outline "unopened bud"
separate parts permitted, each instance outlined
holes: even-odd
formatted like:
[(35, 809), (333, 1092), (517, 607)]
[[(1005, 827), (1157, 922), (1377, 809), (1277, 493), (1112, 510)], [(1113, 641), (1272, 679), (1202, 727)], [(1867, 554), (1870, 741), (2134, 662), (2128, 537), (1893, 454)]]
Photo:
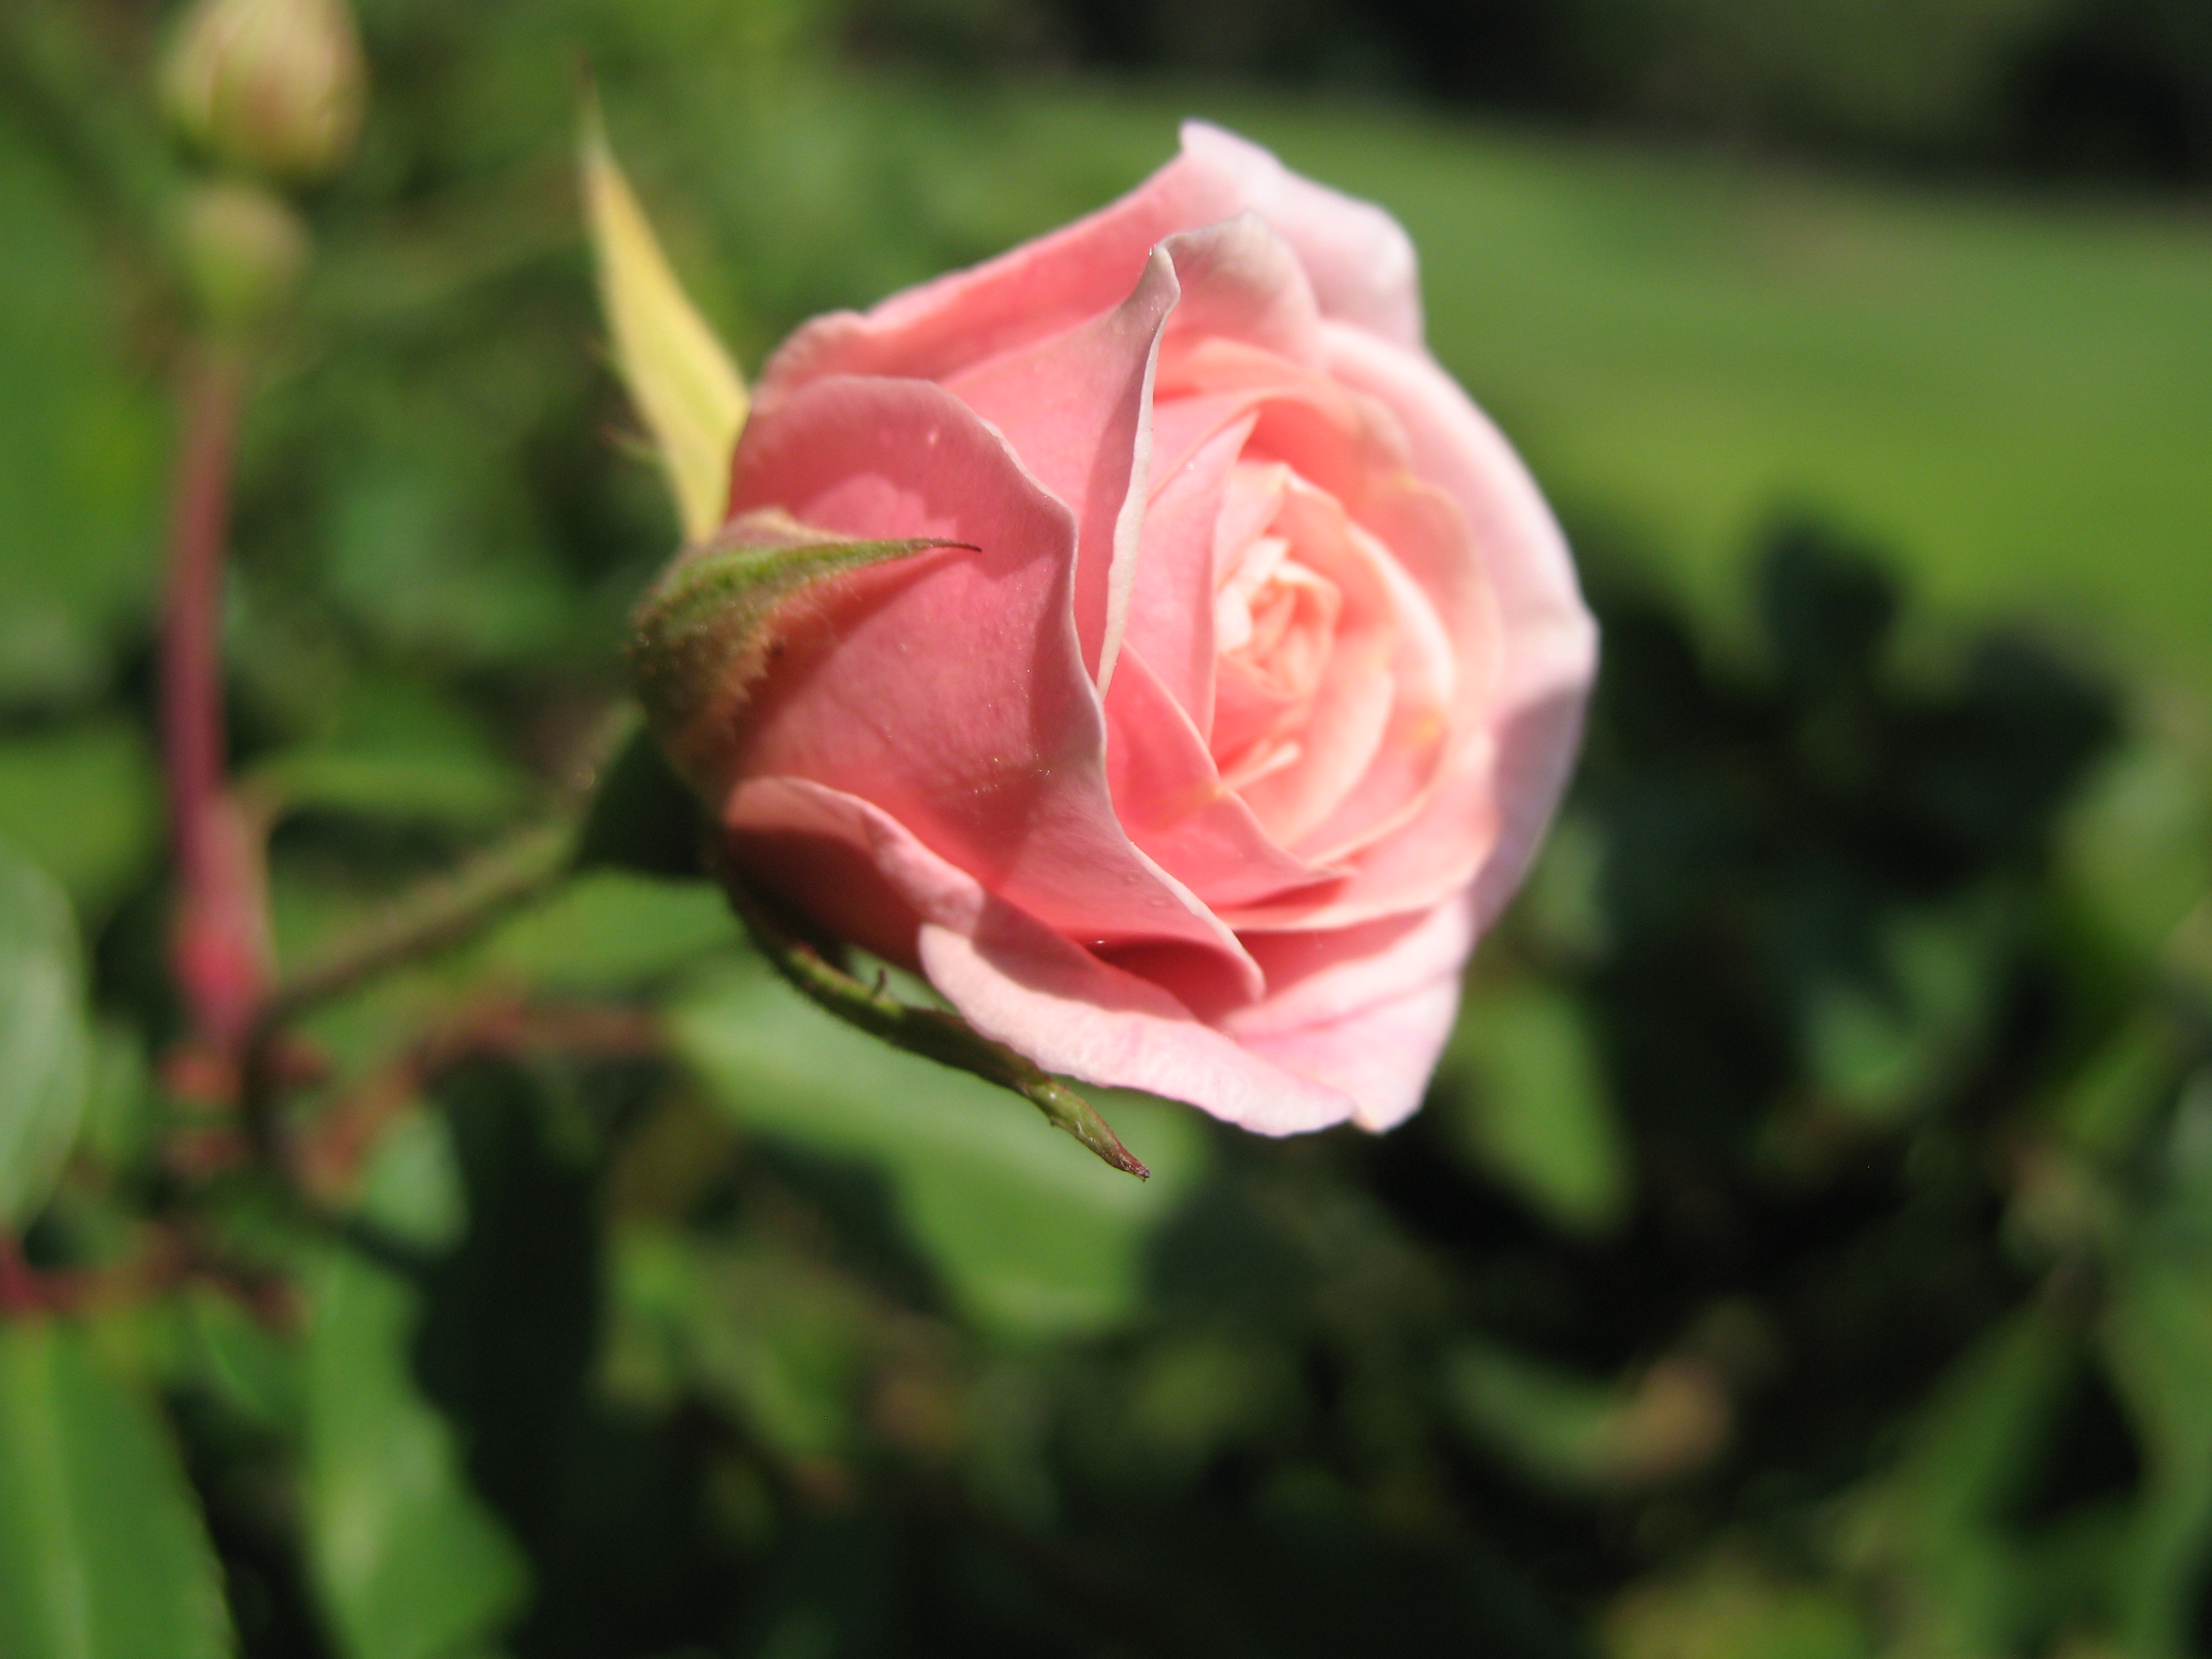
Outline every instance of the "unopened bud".
[(182, 21), (163, 66), (161, 91), (168, 116), (186, 139), (231, 167), (258, 177), (306, 183), (327, 175), (349, 156), (358, 134), (365, 98), (366, 70), (359, 34), (344, 0), (196, 0)]
[(292, 294), (309, 262), (311, 246), (307, 231), (294, 210), (273, 193), (258, 186), (223, 182), (198, 185), (185, 194), (177, 223), (179, 252), (185, 276), (204, 321), (220, 334), (249, 330), (268, 316)]

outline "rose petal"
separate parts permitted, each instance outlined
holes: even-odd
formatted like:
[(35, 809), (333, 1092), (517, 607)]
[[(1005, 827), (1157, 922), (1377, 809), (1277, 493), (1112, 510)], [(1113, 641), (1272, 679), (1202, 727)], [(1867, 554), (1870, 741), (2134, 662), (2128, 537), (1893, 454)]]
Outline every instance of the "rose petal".
[(1596, 629), (1583, 600), (1564, 538), (1535, 485), (1508, 442), (1426, 354), (1396, 350), (1354, 329), (1324, 326), (1331, 371), (1341, 380), (1389, 406), (1404, 427), (1417, 473), (1449, 492), (1465, 516), (1497, 599), (1501, 656), (1490, 717), (1492, 793), (1501, 808), (1498, 837), (1480, 877), (1479, 909), (1486, 921), (1503, 907), (1525, 872), (1571, 771), (1583, 714), (1596, 664)]
[(1291, 174), (1267, 151), (1202, 122), (1182, 128), (1183, 154), (1104, 209), (991, 260), (903, 291), (863, 313), (833, 313), (804, 325), (770, 358), (755, 390), (756, 408), (769, 408), (811, 380), (837, 373), (939, 378), (1072, 328), (1116, 306), (1135, 287), (1152, 249), (1171, 234), (1219, 223), (1252, 209), (1287, 243), (1309, 280), (1320, 314), (1406, 344), (1418, 344), (1421, 331), (1417, 270), (1410, 240), (1386, 212)]
[(1123, 649), (1139, 653), (1201, 735), (1212, 727), (1216, 645), (1213, 620), (1215, 545), (1226, 489), (1254, 421), (1249, 413), (1222, 420), (1224, 410), (1184, 399), (1154, 410), (1152, 492), (1143, 525), (1141, 562), (1132, 594)]
[(1237, 1043), (1291, 1072), (1350, 1096), (1360, 1103), (1352, 1120), (1370, 1129), (1386, 1128), (1415, 1110), (1449, 1031), (1460, 994), (1460, 974), (1476, 933), (1472, 896), (1464, 892), (1425, 912), (1338, 930), (1274, 935), (1253, 942), (1270, 981), (1266, 997), (1243, 1003), (1218, 1001), (1204, 972), (1184, 973), (1175, 952), (1149, 948), (1115, 953), (1115, 959), (1154, 980)]
[(1453, 1025), (1460, 1000), (1461, 971), (1476, 936), (1472, 903), (1464, 897), (1446, 902), (1408, 924), (1402, 919), (1328, 933), (1279, 936), (1261, 947), (1271, 988), (1269, 996), (1220, 1022), (1239, 1044), (1289, 1070), (1351, 1096), (1359, 1103), (1352, 1121), (1372, 1132), (1389, 1129), (1417, 1110)]
[(1082, 940), (1159, 937), (1206, 945), (1257, 980), (1236, 939), (1195, 897), (1130, 843), (1115, 817), (1105, 771), (1103, 714), (1078, 649), (1071, 602), (1075, 532), (1067, 509), (1029, 477), (1000, 437), (950, 392), (927, 382), (838, 378), (815, 383), (750, 424), (735, 461), (733, 500), (739, 511), (773, 505), (827, 531), (859, 537), (945, 536), (981, 549), (927, 553), (844, 577), (787, 632), (783, 654), (748, 714), (741, 774), (804, 777), (875, 802), (945, 858), (1055, 928)]
[(1122, 824), (1139, 848), (1213, 909), (1285, 898), (1293, 890), (1310, 888), (1342, 873), (1291, 855), (1271, 839), (1244, 801), (1225, 787), (1199, 732), (1133, 647), (1107, 696), (1109, 766), (1115, 805)]
[(1359, 1103), (1351, 1121), (1370, 1132), (1385, 1132), (1413, 1114), (1422, 1103), (1429, 1081), (1450, 1035), (1460, 1002), (1460, 983), (1449, 976), (1336, 1021), (1245, 1041), (1244, 1047), (1289, 1072), (1349, 1096)]
[(1397, 610), (1377, 550), (1357, 536), (1335, 501), (1295, 477), (1285, 489), (1273, 532), (1289, 538), (1295, 559), (1334, 586), (1340, 599), (1328, 661), (1297, 738), (1301, 749), (1297, 761), (1258, 779), (1241, 791), (1254, 812), (1279, 843), (1302, 852), (1315, 829), (1325, 823), (1373, 763), (1398, 697), (1390, 666), (1397, 650)]
[(1268, 151), (1216, 126), (1194, 119), (1182, 125), (1181, 167), (1205, 175), (1216, 191), (1258, 214), (1291, 245), (1311, 283), (1322, 315), (1404, 346), (1419, 347), (1423, 333), (1417, 262), (1411, 239), (1386, 211), (1291, 173)]
[(1162, 249), (1172, 260), (1183, 293), (1171, 325), (1173, 334), (1190, 338), (1233, 339), (1304, 367), (1317, 367), (1322, 360), (1319, 309), (1312, 286), (1292, 247), (1259, 215), (1247, 210), (1223, 222), (1178, 233), (1163, 240)]
[[(1348, 860), (1417, 814), (1449, 762), (1453, 726), (1473, 720), (1460, 707), (1462, 678), (1455, 661), (1453, 642), (1426, 595), (1395, 556), (1361, 526), (1352, 526), (1346, 540), (1368, 559), (1391, 610), (1389, 680), (1393, 694), (1386, 720), (1364, 769), (1342, 793), (1333, 810), (1297, 842), (1304, 855), (1335, 866)], [(1468, 661), (1466, 679), (1483, 686), (1488, 678), (1479, 659)]]
[(936, 989), (981, 1031), (1020, 1051), (1045, 1069), (1103, 1086), (1135, 1088), (1188, 1101), (1228, 1121), (1265, 1133), (1295, 1133), (1343, 1121), (1358, 1109), (1353, 1098), (1274, 1065), (1200, 1022), (1169, 991), (1098, 959), (936, 854), (895, 818), (866, 800), (803, 779), (761, 777), (741, 785), (725, 808), (725, 824), (748, 842), (789, 837), (835, 840), (858, 850), (917, 920), (915, 956)]
[(1076, 622), (1086, 665), (1102, 688), (1109, 684), (1126, 623), (1146, 505), (1153, 374), (1161, 333), (1180, 293), (1175, 265), (1164, 252), (1153, 252), (1133, 292), (1115, 309), (1063, 333), (949, 377), (944, 384), (1000, 431), (1029, 471), (1074, 512), (1079, 528), (1074, 596)]

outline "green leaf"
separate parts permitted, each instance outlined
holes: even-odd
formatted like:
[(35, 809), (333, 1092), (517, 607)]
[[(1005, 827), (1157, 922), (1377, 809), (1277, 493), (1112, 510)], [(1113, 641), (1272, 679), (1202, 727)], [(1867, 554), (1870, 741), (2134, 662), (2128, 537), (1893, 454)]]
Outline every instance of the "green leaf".
[(410, 1349), (418, 1316), (417, 1294), (402, 1278), (335, 1245), (321, 1250), (307, 1273), (306, 1478), (309, 1556), (318, 1587), (348, 1659), (452, 1659), (489, 1645), (521, 1607), (526, 1591), (526, 1566), (517, 1547), (465, 1483), (447, 1423), (418, 1395), (410, 1369)]
[(1155, 1178), (1139, 1183), (1109, 1168), (988, 1083), (896, 1049), (830, 1018), (750, 962), (707, 977), (670, 1011), (672, 1037), (715, 1097), (740, 1121), (777, 1136), (875, 1164), (890, 1179), (904, 1218), (969, 1313), (1012, 1335), (1032, 1337), (1099, 1331), (1120, 1322), (1136, 1309), (1142, 1251), (1151, 1234), (1201, 1173), (1205, 1144), (1200, 1124), (1188, 1110), (1132, 1095), (1109, 1097), (1131, 1146), (1145, 1149)]
[(1639, 1580), (1624, 1592), (1604, 1620), (1605, 1650), (1613, 1659), (1857, 1659), (1875, 1650), (1864, 1620), (1848, 1599), (1829, 1586), (1784, 1580), (1732, 1551), (1723, 1550), (1689, 1570)]
[(641, 720), (597, 776), (574, 858), (579, 871), (605, 867), (670, 878), (699, 877), (706, 873), (702, 858), (703, 814), (697, 799), (670, 765), (658, 739)]
[(140, 873), (154, 848), (159, 819), (156, 780), (149, 746), (129, 720), (117, 717), (0, 743), (0, 840), (40, 864), (54, 877), (88, 915), (111, 904)]
[(0, 850), (0, 1226), (16, 1228), (27, 1224), (48, 1197), (77, 1131), (87, 1097), (90, 1051), (76, 927), (65, 896), (38, 867)]
[(2118, 1588), (2130, 1652), (2151, 1656), (2191, 1651), (2191, 1636), (2212, 1543), (2212, 1214), (2208, 1214), (2206, 1158), (2212, 1138), (2212, 1072), (2192, 1079), (2174, 1114), (2166, 1161), (2166, 1198), (2112, 1261), (2100, 1335), (2106, 1363), (2143, 1449), (2145, 1476)]
[(1881, 932), (1875, 982), (1836, 976), (1817, 987), (1806, 1010), (1805, 1037), (1809, 1071), (1828, 1101), (1872, 1122), (1893, 1124), (1939, 1097), (1981, 1040), (1991, 994), (1990, 926), (1985, 914), (1966, 906), (1952, 912), (1907, 915), (1891, 923)]
[(552, 990), (617, 989), (665, 975), (708, 952), (736, 943), (739, 931), (720, 890), (704, 881), (673, 881), (603, 869), (580, 876), (503, 926), (488, 939), (475, 961), (478, 971)]
[(0, 402), (0, 521), (9, 526), (7, 554), (0, 559), (0, 700), (63, 702), (96, 690), (107, 677), (111, 635), (148, 608), (161, 483), (167, 466), (167, 421), (157, 380), (133, 362), (112, 231), (88, 212), (82, 178), (54, 166), (27, 137), (32, 122), (0, 125), (0, 219), (8, 247), (8, 301), (0, 307), (0, 380), (11, 393)]
[(607, 143), (596, 104), (585, 112), (580, 162), (584, 204), (599, 273), (602, 307), (623, 380), (659, 453), (687, 542), (701, 538), (720, 521), (727, 495), (731, 457), (750, 404), (736, 366), (681, 288)]
[(480, 831), (513, 819), (523, 802), (522, 792), (514, 775), (466, 760), (439, 756), (306, 750), (289, 754), (256, 770), (250, 781), (254, 790), (283, 811), (318, 810), (400, 822), (415, 822), (462, 831)]
[(1446, 1357), (1443, 1378), (1447, 1404), (1472, 1436), (1540, 1484), (1560, 1490), (1644, 1486), (1703, 1466), (1722, 1449), (1731, 1431), (1731, 1408), (1721, 1379), (1709, 1363), (1683, 1355), (1663, 1358), (1632, 1380), (1599, 1382), (1489, 1342), (1468, 1339)]
[(1468, 1157), (1562, 1226), (1584, 1232), (1602, 1231), (1621, 1218), (1632, 1194), (1626, 1152), (1596, 1055), (1595, 1041), (1579, 1003), (1568, 992), (1533, 980), (1474, 986), (1440, 1069), (1445, 1121)]
[(2061, 822), (2057, 846), (2062, 868), (2115, 939), (2131, 953), (2155, 957), (2191, 910), (2212, 893), (2212, 758), (2179, 741), (2158, 742), (2154, 737), (2123, 752), (2106, 767)]
[(216, 1659), (234, 1651), (217, 1565), (181, 1470), (151, 1406), (110, 1377), (92, 1358), (82, 1333), (59, 1320), (27, 1319), (0, 1326), (0, 1651), (11, 1659)]
[(1895, 1464), (1855, 1495), (1844, 1513), (1840, 1540), (1850, 1563), (1878, 1578), (1913, 1651), (1995, 1653), (2017, 1650), (2032, 1632), (2039, 1588), (2014, 1519), (2021, 1499), (2049, 1454), (2052, 1422), (2080, 1366), (2081, 1346), (2065, 1321), (2046, 1306), (2033, 1304), (1984, 1334), (1941, 1378), (1921, 1407)]
[(850, 1449), (866, 1367), (879, 1343), (882, 1313), (852, 1279), (773, 1244), (749, 1241), (696, 1247), (671, 1235), (640, 1231), (623, 1237), (615, 1260), (616, 1302), (634, 1329), (651, 1332), (654, 1370), (678, 1375), (730, 1406), (751, 1430), (785, 1456), (801, 1459), (836, 1456)]
[(401, 1114), (380, 1135), (364, 1175), (360, 1199), (360, 1211), (381, 1233), (427, 1252), (443, 1253), (459, 1243), (467, 1228), (467, 1209), (462, 1174), (446, 1117), (419, 1105)]
[(289, 1434), (297, 1428), (301, 1387), (298, 1346), (242, 1304), (235, 1294), (204, 1285), (191, 1285), (176, 1302), (180, 1367), (194, 1386), (204, 1389), (245, 1420), (265, 1429)]

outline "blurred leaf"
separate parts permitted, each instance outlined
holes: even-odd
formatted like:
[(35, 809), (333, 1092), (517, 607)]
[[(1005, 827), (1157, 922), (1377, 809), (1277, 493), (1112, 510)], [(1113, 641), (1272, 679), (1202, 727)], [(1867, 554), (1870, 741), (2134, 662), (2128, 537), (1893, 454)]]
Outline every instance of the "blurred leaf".
[(136, 1030), (113, 1020), (100, 1019), (92, 1025), (86, 1108), (78, 1139), (78, 1150), (112, 1170), (135, 1167), (152, 1152), (161, 1115), (143, 1037)]
[(747, 394), (738, 371), (679, 285), (607, 143), (596, 106), (585, 113), (580, 178), (591, 237), (599, 270), (602, 309), (612, 338), (617, 363), (634, 404), (653, 438), (677, 503), (684, 540), (698, 541), (720, 524), (728, 494), (730, 459), (748, 410)]
[(402, 651), (471, 665), (501, 665), (548, 656), (564, 639), (573, 599), (528, 519), (529, 502), (516, 499), (516, 481), (494, 472), (500, 458), (482, 453), (497, 434), (468, 428), (448, 430), (459, 419), (452, 410), (418, 411), (414, 429), (384, 435), (386, 453), (357, 458), (337, 482), (331, 507), (329, 595), (378, 640)]
[(75, 1139), (86, 1103), (90, 1054), (80, 953), (74, 917), (62, 892), (39, 868), (0, 849), (0, 1227), (18, 1228), (27, 1223), (45, 1201)]
[(292, 1433), (298, 1424), (301, 1379), (297, 1346), (241, 1304), (234, 1294), (208, 1285), (194, 1285), (180, 1299), (182, 1359), (194, 1378), (243, 1419), (267, 1430)]
[(251, 787), (284, 811), (318, 810), (388, 820), (419, 822), (464, 832), (483, 830), (514, 817), (524, 794), (513, 774), (445, 757), (307, 750), (292, 752), (251, 774)]
[(0, 839), (40, 863), (66, 889), (83, 915), (94, 916), (140, 876), (155, 841), (159, 811), (153, 758), (131, 721), (114, 717), (0, 743)]
[(28, 1318), (0, 1324), (0, 1651), (11, 1659), (216, 1659), (234, 1652), (219, 1570), (189, 1487), (152, 1407), (102, 1371), (79, 1330), (58, 1320)]
[(449, 1128), (443, 1115), (418, 1106), (402, 1113), (380, 1135), (363, 1176), (360, 1211), (382, 1231), (427, 1252), (442, 1252), (459, 1243), (467, 1225), (467, 1211), (462, 1176)]
[(719, 889), (702, 880), (678, 881), (604, 870), (581, 875), (497, 932), (486, 944), (477, 961), (484, 973), (518, 978), (541, 988), (577, 989), (619, 988), (664, 975), (738, 939), (738, 927)]
[(1123, 1415), (1112, 1423), (1109, 1477), (1135, 1474), (1139, 1480), (1195, 1475), (1225, 1449), (1255, 1441), (1296, 1405), (1298, 1385), (1292, 1357), (1274, 1345), (1224, 1331), (1196, 1331), (1149, 1343), (1129, 1382)]
[(2174, 742), (2144, 741), (2124, 751), (2106, 768), (2063, 820), (2058, 849), (2064, 868), (2094, 905), (2097, 916), (2132, 954), (2156, 957), (2190, 910), (2212, 893), (2212, 762)]
[(2013, 1651), (2034, 1616), (2036, 1582), (2013, 1524), (2014, 1509), (2049, 1455), (2051, 1421), (2080, 1364), (2080, 1345), (2063, 1321), (2045, 1306), (2031, 1306), (1986, 1334), (1948, 1370), (1922, 1405), (1899, 1461), (1855, 1498), (1844, 1520), (1844, 1548), (1852, 1564), (1879, 1576), (1888, 1603), (1917, 1651), (1978, 1653)]
[(1553, 985), (1526, 979), (1505, 983), (1474, 983), (1442, 1064), (1446, 1120), (1468, 1156), (1562, 1226), (1585, 1232), (1603, 1230), (1620, 1219), (1632, 1196), (1627, 1156), (1584, 1011), (1571, 994)]
[(1611, 1659), (1859, 1659), (1875, 1651), (1863, 1620), (1853, 1604), (1830, 1587), (1783, 1579), (1725, 1550), (1687, 1571), (1638, 1580), (1622, 1593), (1604, 1620), (1605, 1649)]
[(1990, 955), (1984, 927), (1973, 914), (1899, 915), (1881, 931), (1874, 983), (1833, 975), (1819, 981), (1808, 1000), (1806, 1038), (1808, 1071), (1828, 1100), (1873, 1121), (1890, 1122), (1933, 1101), (1981, 1033), (1990, 998)]
[(731, 1406), (751, 1430), (784, 1456), (801, 1459), (837, 1456), (850, 1450), (858, 1386), (869, 1359), (876, 1312), (856, 1285), (818, 1265), (763, 1244), (694, 1248), (665, 1235), (640, 1234), (625, 1240), (617, 1270), (625, 1310), (659, 1326), (671, 1362), (697, 1386)]
[(577, 867), (586, 870), (604, 866), (670, 878), (703, 877), (701, 845), (705, 824), (698, 799), (669, 764), (659, 741), (641, 720), (599, 775), (577, 849)]
[(1203, 1171), (1204, 1137), (1189, 1110), (1134, 1096), (1109, 1095), (1108, 1110), (1155, 1175), (1141, 1183), (1105, 1166), (1008, 1095), (973, 1078), (896, 1050), (829, 1018), (752, 963), (706, 978), (670, 1011), (675, 1043), (720, 1102), (744, 1122), (781, 1137), (878, 1165), (894, 1182), (905, 1218), (969, 1311), (1011, 1335), (1039, 1337), (1103, 1330), (1135, 1311), (1141, 1253), (1150, 1235)]
[(1599, 1383), (1488, 1342), (1468, 1340), (1447, 1356), (1443, 1378), (1448, 1404), (1473, 1437), (1539, 1482), (1555, 1488), (1638, 1487), (1692, 1470), (1710, 1462), (1724, 1447), (1731, 1430), (1731, 1408), (1722, 1380), (1710, 1363), (1691, 1357), (1664, 1358), (1627, 1382)]
[(2144, 1218), (2137, 1236), (2113, 1261), (2100, 1334), (2106, 1361), (2144, 1450), (2146, 1469), (2134, 1531), (2122, 1558), (2121, 1607), (2131, 1652), (2151, 1656), (2191, 1651), (2195, 1613), (2212, 1547), (2212, 1073), (2204, 1073), (2185, 1091), (2170, 1133), (2165, 1203)]
[(2145, 1007), (2103, 1042), (2057, 1097), (2053, 1111), (2057, 1124), (2070, 1141), (2108, 1165), (2118, 1166), (2130, 1155), (2145, 1127), (2168, 1097), (2180, 1071), (2179, 1042), (2172, 1021), (2154, 1008)]
[(126, 361), (118, 288), (97, 228), (65, 182), (7, 121), (0, 123), (0, 218), (8, 246), (7, 302), (0, 307), (0, 380), (10, 392), (0, 403), (0, 522), (9, 526), (7, 556), (0, 559), (0, 702), (53, 702), (80, 698), (106, 678), (108, 636), (124, 619), (147, 608), (154, 513), (164, 462), (161, 401)]
[(348, 1659), (452, 1659), (489, 1646), (524, 1604), (527, 1577), (520, 1553), (466, 1484), (448, 1426), (418, 1394), (409, 1363), (420, 1299), (404, 1279), (341, 1247), (320, 1250), (307, 1271), (306, 1480), (309, 1555), (323, 1600)]

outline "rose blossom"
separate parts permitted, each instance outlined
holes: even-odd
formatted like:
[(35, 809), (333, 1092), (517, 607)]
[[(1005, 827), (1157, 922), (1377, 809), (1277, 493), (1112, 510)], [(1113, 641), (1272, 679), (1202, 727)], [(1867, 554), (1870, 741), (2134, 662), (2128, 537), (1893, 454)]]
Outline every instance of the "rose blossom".
[(767, 364), (734, 463), (728, 514), (853, 539), (938, 538), (961, 543), (824, 582), (787, 623), (712, 791), (736, 866), (756, 888), (884, 957), (916, 969), (976, 1027), (1058, 1073), (1182, 1098), (1249, 1129), (1283, 1134), (1346, 1120), (1383, 1129), (1414, 1110), (1455, 1016), (1462, 962), (1523, 874), (1569, 771), (1595, 659), (1595, 634), (1556, 525), (1512, 451), (1425, 350), (1412, 246), (1388, 215), (1288, 173), (1270, 155), (1214, 127), (1189, 124), (1179, 157), (1113, 206), (978, 267), (803, 327)]

